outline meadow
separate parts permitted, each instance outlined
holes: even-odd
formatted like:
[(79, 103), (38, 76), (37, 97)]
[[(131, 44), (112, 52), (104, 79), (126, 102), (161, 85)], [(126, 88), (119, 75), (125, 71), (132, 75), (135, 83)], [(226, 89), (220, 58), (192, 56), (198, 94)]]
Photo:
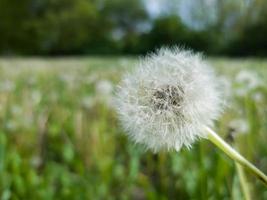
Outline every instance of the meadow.
[[(191, 150), (183, 149), (179, 152), (154, 154), (130, 142), (119, 125), (113, 105), (113, 95), (122, 74), (131, 68), (138, 62), (137, 58), (118, 57), (114, 58), (104, 57), (80, 57), (76, 58), (0, 58), (0, 196), (1, 200), (16, 199), (84, 199), (103, 200), (131, 199), (138, 200), (147, 199), (151, 200), (158, 199), (164, 200), (171, 199), (192, 200), (244, 199), (237, 168), (231, 160), (212, 144), (204, 139), (194, 144)], [(223, 87), (225, 102), (225, 111), (216, 124), (214, 129), (245, 156), (264, 172), (267, 173), (267, 60), (243, 59), (209, 58), (210, 63), (214, 68)], [(245, 170), (246, 182), (252, 199), (267, 199), (267, 191), (264, 185)]]

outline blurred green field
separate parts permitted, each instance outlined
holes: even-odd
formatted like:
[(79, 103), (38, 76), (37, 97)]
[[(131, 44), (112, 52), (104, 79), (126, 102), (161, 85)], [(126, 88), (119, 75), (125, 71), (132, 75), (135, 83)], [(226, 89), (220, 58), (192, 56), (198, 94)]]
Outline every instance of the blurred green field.
[[(128, 69), (134, 66), (138, 59), (134, 58), (84, 58), (27, 58), (4, 58), (0, 59), (0, 194), (1, 200), (14, 199), (84, 199), (103, 200), (132, 199), (136, 200), (149, 199), (179, 199), (183, 200), (192, 199), (201, 200), (244, 199), (236, 169), (233, 162), (206, 140), (202, 140), (196, 143), (191, 150), (184, 149), (180, 152), (154, 154), (143, 151), (142, 147), (132, 144), (123, 134), (123, 130), (119, 127), (113, 105), (112, 96), (122, 74)], [(249, 59), (237, 60), (212, 58), (211, 62), (218, 74), (218, 80), (224, 85), (225, 97), (225, 112), (216, 124), (215, 130), (223, 137), (234, 145), (246, 157), (267, 174), (267, 60), (257, 60)], [(267, 191), (263, 184), (254, 178), (250, 173), (246, 173), (251, 194), (254, 199), (267, 199)]]

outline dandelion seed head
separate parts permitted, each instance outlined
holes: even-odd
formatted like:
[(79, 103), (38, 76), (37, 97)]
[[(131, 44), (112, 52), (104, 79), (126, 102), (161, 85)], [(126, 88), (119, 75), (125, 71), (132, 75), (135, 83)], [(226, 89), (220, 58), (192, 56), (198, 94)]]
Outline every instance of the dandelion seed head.
[(262, 81), (258, 74), (253, 71), (247, 70), (241, 70), (236, 76), (236, 81), (237, 83), (242, 85), (243, 87), (249, 91), (250, 90), (254, 89), (258, 87), (262, 84)]
[(234, 118), (231, 122), (230, 120), (229, 126), (232, 130), (233, 129), (236, 134), (244, 134), (248, 133), (249, 129), (249, 126), (245, 119), (239, 118), (235, 119)]
[(97, 82), (95, 88), (97, 93), (103, 95), (109, 95), (111, 94), (113, 90), (113, 86), (111, 82), (107, 80), (101, 80)]
[(128, 74), (124, 76), (116, 94), (116, 108), (122, 125), (131, 139), (137, 143), (143, 144), (147, 148), (155, 152), (162, 150), (175, 150), (179, 151), (182, 146), (191, 147), (192, 143), (198, 138), (207, 136), (203, 130), (203, 126), (211, 126), (214, 120), (220, 115), (222, 101), (219, 88), (213, 70), (203, 60), (200, 54), (194, 54), (190, 51), (185, 51), (176, 47), (171, 49), (167, 48), (163, 48), (141, 60), (138, 67)]

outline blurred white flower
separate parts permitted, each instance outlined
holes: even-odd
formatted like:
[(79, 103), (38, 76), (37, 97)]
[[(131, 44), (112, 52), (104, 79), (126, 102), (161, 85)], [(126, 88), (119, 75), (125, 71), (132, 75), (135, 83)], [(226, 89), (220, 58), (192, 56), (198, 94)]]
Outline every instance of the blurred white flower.
[(248, 89), (249, 90), (255, 89), (255, 88), (259, 87), (262, 83), (262, 82), (259, 76), (253, 71), (245, 70), (243, 70), (239, 72), (236, 77), (236, 82), (242, 85)]
[(32, 166), (36, 168), (40, 166), (42, 164), (42, 160), (41, 160), (40, 156), (33, 156), (30, 163), (31, 163)]
[(0, 85), (0, 90), (3, 92), (11, 92), (15, 89), (15, 85), (13, 81), (9, 80), (5, 80), (1, 82)]
[(119, 60), (119, 65), (124, 66), (128, 66), (130, 62), (128, 61), (130, 60), (124, 58)]
[(247, 122), (246, 121), (246, 120), (239, 118), (241, 119), (235, 119), (231, 121), (230, 120), (229, 127), (232, 128), (236, 133), (240, 134), (244, 134), (248, 132), (249, 131), (249, 127)]
[(95, 89), (97, 94), (104, 95), (110, 95), (112, 93), (113, 89), (113, 85), (110, 81), (106, 80), (101, 80), (97, 82), (96, 85)]
[(76, 85), (77, 85), (77, 81), (75, 75), (67, 72), (66, 72), (62, 74), (61, 73), (59, 79), (65, 83), (70, 89), (75, 89)]
[(97, 101), (105, 103), (105, 105), (106, 105), (111, 108), (112, 106), (113, 108), (112, 94), (114, 87), (112, 83), (110, 81), (106, 80), (101, 80), (97, 82), (95, 87), (96, 93), (96, 95)]
[(42, 98), (42, 94), (41, 91), (37, 90), (33, 90), (31, 94), (31, 99), (33, 104), (36, 105), (40, 103)]
[(11, 131), (15, 131), (18, 127), (17, 123), (15, 123), (17, 122), (13, 120), (9, 120), (5, 123), (5, 128), (6, 126), (7, 130)]
[(213, 122), (220, 114), (222, 102), (217, 80), (209, 66), (203, 61), (200, 55), (196, 55), (189, 51), (184, 51), (177, 48), (170, 49), (162, 48), (155, 54), (150, 55), (141, 61), (139, 67), (131, 73), (124, 76), (116, 94), (116, 108), (122, 125), (126, 130), (131, 139), (137, 143), (140, 143), (155, 152), (162, 150), (175, 150), (179, 151), (182, 146), (190, 147), (194, 141), (198, 138), (207, 136), (202, 126), (211, 126)]
[(223, 91), (222, 93), (226, 96), (224, 97), (230, 98), (232, 95), (232, 83), (230, 79), (228, 77), (224, 76), (220, 76), (219, 78), (218, 76), (218, 80), (222, 86)]
[(29, 86), (34, 86), (37, 82), (37, 77), (36, 76), (32, 76), (28, 78), (27, 83)]
[(12, 114), (17, 116), (22, 114), (23, 112), (22, 107), (20, 105), (14, 104), (16, 105), (12, 105), (11, 110), (11, 112)]
[(81, 101), (81, 106), (87, 109), (91, 109), (95, 104), (96, 101), (94, 97), (92, 96), (86, 96), (82, 98)]
[(246, 96), (247, 92), (248, 94), (248, 89), (243, 87), (239, 87), (235, 89), (235, 94), (240, 97), (242, 97)]
[(252, 96), (253, 100), (257, 102), (259, 102), (263, 101), (264, 97), (264, 95), (260, 92), (255, 92)]
[(4, 106), (1, 102), (0, 104), (0, 113), (2, 113), (4, 109)]
[(84, 79), (83, 79), (86, 84), (91, 84), (95, 82), (95, 80), (96, 82), (98, 78), (99, 78), (97, 73), (93, 73), (88, 76), (84, 77)]

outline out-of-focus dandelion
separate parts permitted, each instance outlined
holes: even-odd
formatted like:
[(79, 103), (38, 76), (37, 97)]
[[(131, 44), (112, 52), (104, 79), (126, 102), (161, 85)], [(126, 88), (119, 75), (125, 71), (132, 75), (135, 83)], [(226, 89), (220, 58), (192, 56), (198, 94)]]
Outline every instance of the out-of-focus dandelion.
[(82, 98), (80, 103), (83, 108), (87, 109), (91, 109), (95, 104), (96, 102), (96, 98), (95, 100), (94, 96), (86, 96)]
[(89, 85), (97, 81), (99, 77), (98, 78), (98, 74), (94, 73), (91, 74), (83, 78), (84, 82), (84, 83)]
[(16, 121), (14, 120), (8, 120), (5, 124), (5, 128), (10, 131), (14, 131), (17, 130), (18, 126)]
[(20, 105), (16, 105), (16, 104), (12, 106), (11, 109), (11, 113), (16, 116), (18, 116), (22, 114), (23, 112), (22, 107)]
[(12, 92), (15, 88), (15, 83), (11, 80), (4, 80), (4, 81), (0, 83), (0, 91), (5, 92)]
[(234, 160), (251, 170), (267, 184), (267, 177), (231, 147), (223, 140), (209, 127), (213, 125), (213, 121), (218, 118), (221, 110), (222, 103), (222, 99), (218, 82), (212, 70), (199, 54), (194, 54), (189, 51), (184, 51), (178, 48), (162, 48), (155, 53), (141, 60), (139, 67), (132, 72), (124, 76), (116, 94), (116, 106), (119, 118), (128, 135), (134, 142), (142, 144), (147, 148), (155, 152), (162, 150), (174, 150), (179, 151), (182, 146), (190, 147), (197, 138), (207, 138)]
[(130, 64), (128, 59), (122, 58), (124, 59), (120, 59), (119, 61), (119, 65), (124, 66), (126, 66)]
[(245, 119), (239, 118), (237, 119), (233, 119), (233, 120), (229, 122), (229, 128), (231, 128), (235, 133), (240, 134), (245, 134), (249, 131), (249, 127), (247, 121)]
[(71, 90), (76, 88), (78, 83), (77, 78), (74, 74), (69, 72), (65, 72), (65, 73), (60, 74), (59, 79), (67, 85)]
[(232, 87), (232, 83), (230, 79), (228, 77), (224, 76), (220, 76), (219, 78), (218, 76), (218, 80), (220, 84), (221, 86), (222, 84), (221, 90), (222, 88), (222, 93), (224, 96), (224, 97), (228, 99), (229, 98), (231, 98), (233, 91)]
[(235, 94), (239, 97), (243, 97), (247, 95), (248, 91), (248, 89), (243, 87), (239, 87), (235, 89)]
[(252, 99), (257, 102), (262, 102), (264, 100), (264, 96), (262, 92), (256, 91), (258, 92), (256, 92), (252, 95)]
[(104, 95), (110, 95), (112, 93), (113, 89), (113, 85), (110, 81), (106, 80), (101, 80), (97, 82), (96, 85), (95, 89), (97, 94)]
[(30, 86), (34, 86), (37, 82), (37, 77), (36, 76), (32, 76), (28, 78), (30, 79), (27, 80), (27, 84)]
[(31, 100), (34, 105), (38, 105), (41, 101), (42, 99), (42, 95), (41, 91), (37, 90), (33, 90), (33, 92), (31, 94)]
[(259, 76), (259, 75), (252, 71), (247, 70), (243, 70), (239, 72), (236, 77), (236, 81), (239, 85), (240, 84), (249, 90), (255, 89), (256, 88), (262, 84), (262, 82)]
[(263, 84), (261, 79), (259, 75), (253, 71), (247, 70), (248, 69), (244, 70), (243, 70), (238, 73), (235, 78), (235, 94), (239, 97), (243, 97), (247, 95), (247, 94), (261, 86)]
[(95, 87), (96, 95), (96, 99), (101, 102), (105, 103), (108, 107), (113, 107), (112, 95), (114, 87), (112, 83), (108, 80), (101, 80), (97, 82)]
[(258, 74), (253, 71), (247, 70), (242, 70), (236, 75), (235, 80), (236, 87), (235, 88), (235, 94), (240, 97), (243, 97), (247, 95), (262, 85), (264, 85), (263, 84), (262, 80)]

